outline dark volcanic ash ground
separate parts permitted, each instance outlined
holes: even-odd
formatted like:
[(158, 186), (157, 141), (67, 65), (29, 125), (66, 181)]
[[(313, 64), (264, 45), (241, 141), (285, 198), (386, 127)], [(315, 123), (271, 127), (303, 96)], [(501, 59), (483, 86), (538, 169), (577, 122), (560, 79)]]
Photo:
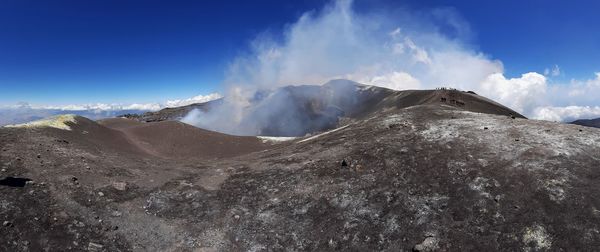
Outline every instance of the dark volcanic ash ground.
[[(362, 118), (344, 120), (338, 128), (310, 136), (282, 142), (274, 142), (253, 137), (237, 137), (201, 130), (176, 122), (141, 123), (126, 119), (113, 119), (98, 123), (77, 116), (68, 130), (42, 127), (0, 129), (0, 178), (4, 180), (0, 185), (0, 251), (371, 251), (594, 251), (600, 247), (600, 129), (473, 112), (441, 102), (430, 102), (423, 105), (382, 107)], [(179, 138), (197, 139), (187, 143)]]

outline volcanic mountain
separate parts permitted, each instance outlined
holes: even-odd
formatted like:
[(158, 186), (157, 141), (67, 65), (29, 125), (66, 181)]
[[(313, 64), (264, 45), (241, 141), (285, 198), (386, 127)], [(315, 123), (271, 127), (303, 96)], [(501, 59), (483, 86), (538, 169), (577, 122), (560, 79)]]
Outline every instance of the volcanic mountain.
[(203, 111), (207, 111), (211, 108), (219, 105), (223, 102), (222, 98), (210, 101), (202, 103), (196, 103), (184, 106), (168, 108), (165, 108), (155, 112), (147, 112), (140, 114), (126, 113), (128, 114), (119, 115), (118, 117), (128, 118), (143, 122), (153, 122), (170, 120), (174, 120), (178, 121), (180, 120), (191, 111), (195, 109)]
[(600, 128), (600, 118), (595, 118), (597, 119), (582, 119), (571, 122), (571, 124), (579, 125), (584, 126), (591, 127)]
[[(526, 119), (509, 109), (476, 94), (454, 90), (398, 91), (334, 81), (322, 86), (287, 87), (258, 98), (256, 110), (279, 93), (302, 107), (295, 112), (330, 123), (308, 123), (308, 136), (292, 138), (270, 138), (251, 136), (234, 136), (196, 128), (159, 115), (162, 121), (144, 122), (140, 119), (115, 118), (95, 122), (82, 117), (66, 116), (0, 129), (0, 224), (0, 251), (335, 251), (594, 251), (600, 244), (600, 129)], [(262, 130), (284, 134), (279, 126)], [(278, 116), (270, 117), (276, 125)]]
[[(196, 126), (226, 133), (241, 135), (298, 136), (331, 129), (340, 126), (340, 121), (349, 120), (359, 120), (367, 118), (378, 112), (388, 109), (399, 109), (417, 105), (435, 104), (448, 106), (467, 111), (526, 118), (518, 113), (500, 104), (471, 92), (467, 92), (450, 89), (428, 90), (416, 90), (396, 91), (384, 88), (364, 85), (348, 80), (338, 79), (319, 86), (313, 85), (289, 86), (272, 90), (260, 90), (248, 101), (249, 105), (243, 108), (244, 116), (236, 127), (231, 128), (232, 121), (226, 120), (218, 124), (205, 124), (201, 122)], [(213, 117), (227, 118), (227, 114), (231, 114), (227, 109), (228, 104), (221, 99), (214, 101), (177, 108), (170, 108), (140, 115), (128, 115), (127, 117), (146, 122), (183, 119), (184, 113), (197, 109), (209, 114), (214, 110)]]

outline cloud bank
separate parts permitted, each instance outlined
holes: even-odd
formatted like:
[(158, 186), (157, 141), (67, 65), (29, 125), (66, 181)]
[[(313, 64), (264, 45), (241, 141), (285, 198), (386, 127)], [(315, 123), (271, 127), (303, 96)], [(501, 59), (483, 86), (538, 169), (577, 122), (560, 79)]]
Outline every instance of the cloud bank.
[(0, 126), (11, 124), (18, 124), (40, 119), (51, 116), (60, 114), (71, 113), (87, 117), (91, 119), (99, 119), (118, 116), (123, 114), (132, 113), (142, 113), (150, 111), (156, 111), (165, 108), (183, 106), (195, 103), (203, 103), (223, 97), (217, 93), (212, 94), (195, 96), (187, 99), (169, 100), (163, 103), (144, 103), (122, 104), (109, 104), (105, 103), (85, 104), (75, 104), (56, 106), (32, 105), (28, 103), (24, 102), (15, 105), (7, 106), (0, 106)]
[(212, 94), (204, 95), (200, 95), (196, 96), (186, 99), (168, 100), (164, 106), (162, 107), (175, 107), (184, 106), (196, 103), (202, 103), (222, 98), (222, 97), (223, 96), (218, 93), (210, 93)]
[(226, 83), (230, 85), (269, 87), (296, 84), (321, 84), (336, 78), (346, 78), (363, 83), (398, 89), (432, 88), (443, 85), (468, 89), (477, 87), (491, 74), (504, 72), (501, 62), (491, 59), (482, 53), (467, 48), (461, 43), (460, 38), (452, 38), (440, 32), (430, 18), (436, 14), (437, 22), (443, 22), (457, 33), (462, 34), (468, 27), (452, 9), (440, 9), (418, 16), (406, 10), (399, 10), (387, 12), (357, 13), (352, 8), (352, 1), (340, 0), (332, 3), (319, 12), (308, 12), (301, 16), (295, 23), (288, 25), (281, 40), (262, 34), (253, 41), (250, 52), (235, 59), (228, 72)]
[(85, 110), (94, 111), (112, 111), (131, 110), (152, 111), (156, 111), (164, 108), (184, 106), (196, 103), (202, 103), (218, 99), (223, 97), (218, 93), (212, 93), (207, 95), (200, 95), (185, 99), (169, 100), (163, 103), (144, 103), (122, 104), (95, 103), (93, 104), (74, 104), (53, 106), (41, 105), (34, 105), (24, 102), (15, 105), (0, 107), (0, 109), (22, 109), (45, 110), (81, 111)]

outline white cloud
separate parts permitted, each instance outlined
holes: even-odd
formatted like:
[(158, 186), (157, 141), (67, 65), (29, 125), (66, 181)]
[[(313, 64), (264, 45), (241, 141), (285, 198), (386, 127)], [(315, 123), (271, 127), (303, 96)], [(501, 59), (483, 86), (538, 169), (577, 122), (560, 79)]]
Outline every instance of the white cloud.
[(400, 36), (401, 30), (401, 29), (402, 28), (398, 27), (397, 28), (390, 32), (389, 34), (392, 38), (396, 38), (399, 34)]
[(137, 103), (125, 105), (121, 104), (115, 104), (98, 103), (94, 104), (76, 104), (57, 106), (39, 106), (33, 105), (28, 107), (32, 109), (47, 110), (52, 110), (75, 111), (109, 111), (132, 110), (143, 110), (154, 111), (163, 108), (163, 106), (157, 103), (153, 103), (139, 104)]
[[(427, 20), (407, 10), (397, 10), (393, 12), (367, 13), (357, 13), (353, 10), (351, 1), (341, 0), (332, 3), (319, 12), (307, 12), (296, 22), (287, 26), (287, 30), (283, 34), (283, 39), (275, 38), (262, 34), (253, 41), (251, 51), (236, 58), (227, 72), (227, 85), (251, 88), (270, 88), (292, 84), (321, 84), (335, 78), (345, 77), (352, 80), (386, 87), (405, 88), (433, 88), (441, 86), (453, 86), (475, 90), (488, 75), (504, 71), (502, 63), (465, 46), (457, 39), (452, 39), (440, 33), (438, 28)], [(434, 11), (429, 15), (436, 18), (436, 22), (445, 22), (463, 36), (469, 29), (459, 15), (448, 9)], [(406, 81), (403, 85), (399, 80)]]
[(558, 65), (555, 65), (552, 70), (551, 72), (551, 76), (559, 76), (561, 72), (560, 73), (560, 69)]
[(218, 99), (223, 97), (220, 94), (216, 93), (210, 93), (212, 94), (204, 95), (199, 95), (191, 98), (185, 99), (170, 100), (166, 102), (166, 107), (176, 107), (190, 105), (190, 104), (207, 102), (209, 101)]
[(550, 76), (555, 77), (560, 75), (561, 74), (560, 67), (557, 65), (555, 65), (551, 68), (553, 69), (546, 68), (544, 71), (544, 75), (546, 76)]
[(96, 112), (111, 111), (136, 110), (145, 111), (156, 111), (168, 107), (172, 107), (183, 106), (195, 103), (200, 103), (218, 99), (222, 97), (219, 93), (212, 93), (207, 95), (200, 95), (186, 99), (170, 100), (163, 103), (144, 103), (122, 104), (111, 104), (105, 103), (83, 104), (55, 105), (50, 106), (46, 105), (34, 105), (24, 102), (14, 105), (0, 107), (0, 109), (14, 109), (12, 110), (20, 109), (43, 110), (81, 111), (98, 111)]
[(432, 88), (442, 86), (448, 86), (466, 90), (480, 91), (482, 83), (491, 75), (503, 72), (503, 66), (501, 62), (496, 60), (491, 60), (483, 54), (469, 51), (451, 48), (432, 52), (432, 64), (418, 78), (425, 82), (427, 88)]
[(598, 101), (600, 100), (600, 72), (595, 73), (595, 78), (586, 80), (572, 80), (568, 83), (564, 84), (557, 84), (552, 86), (551, 91), (551, 98), (559, 105), (575, 105), (571, 103), (577, 102), (580, 105), (591, 106), (598, 105)]
[(595, 118), (600, 117), (600, 108), (598, 104), (600, 92), (600, 73), (596, 73), (594, 79), (584, 80), (572, 80), (568, 83), (554, 83), (550, 84), (547, 77), (538, 73), (533, 72), (524, 74), (519, 78), (513, 78), (507, 79), (501, 73), (490, 75), (482, 84), (482, 90), (481, 94), (493, 99), (527, 116), (535, 119), (555, 121), (571, 121), (582, 118)]
[(507, 79), (503, 74), (499, 73), (489, 75), (483, 82), (481, 86), (481, 94), (497, 101), (504, 105), (509, 107), (521, 113), (529, 115), (536, 107), (545, 102), (544, 100), (547, 88), (546, 77), (538, 73), (531, 72), (522, 75), (520, 78), (513, 78)]
[(579, 119), (585, 119), (600, 118), (600, 106), (596, 106), (592, 107), (588, 106), (577, 106), (555, 107), (548, 106), (546, 107), (542, 107), (536, 108), (533, 114), (532, 118), (541, 120), (558, 121), (567, 121), (565, 122), (573, 121)]
[(396, 55), (404, 54), (405, 52), (405, 44), (403, 43), (398, 43), (394, 44), (392, 51), (393, 54), (398, 54)]
[(419, 80), (415, 78), (409, 74), (405, 72), (394, 72), (384, 75), (376, 76), (370, 79), (362, 80), (360, 82), (365, 84), (383, 87), (396, 90), (419, 89), (421, 85)]
[(545, 102), (538, 103), (538, 107), (529, 114), (532, 118), (555, 121), (570, 121), (581, 118), (591, 118), (600, 117), (598, 106), (598, 102), (600, 99), (600, 73), (596, 73), (595, 78), (586, 80), (572, 80), (567, 83), (554, 83), (548, 86), (544, 98)]
[(155, 103), (139, 104), (135, 103), (134, 104), (123, 106), (122, 109), (127, 110), (143, 110), (154, 111), (159, 110), (163, 107), (159, 104)]
[(416, 63), (431, 64), (431, 60), (426, 50), (425, 49), (418, 46), (409, 38), (405, 38), (404, 44), (403, 44), (405, 48), (409, 48), (412, 53), (412, 60)]

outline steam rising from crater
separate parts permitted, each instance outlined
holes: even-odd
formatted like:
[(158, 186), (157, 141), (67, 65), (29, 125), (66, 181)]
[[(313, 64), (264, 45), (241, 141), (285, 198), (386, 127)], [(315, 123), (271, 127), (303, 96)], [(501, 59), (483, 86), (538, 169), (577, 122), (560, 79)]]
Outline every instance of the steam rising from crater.
[[(507, 79), (503, 74), (503, 66), (501, 62), (471, 48), (465, 43), (470, 37), (470, 27), (453, 9), (444, 8), (422, 11), (399, 9), (359, 12), (355, 10), (351, 0), (338, 0), (326, 5), (322, 10), (306, 12), (295, 22), (286, 26), (282, 34), (260, 34), (252, 42), (248, 51), (234, 59), (227, 70), (224, 84), (226, 91), (223, 104), (209, 112), (192, 111), (183, 121), (200, 127), (227, 133), (243, 135), (253, 135), (264, 134), (263, 130), (266, 125), (279, 125), (283, 128), (310, 128), (303, 124), (311, 122), (290, 118), (305, 105), (295, 103), (283, 92), (273, 97), (273, 91), (280, 87), (290, 85), (322, 84), (332, 79), (343, 78), (361, 83), (399, 90), (408, 89), (431, 89), (442, 86), (471, 90), (505, 104), (523, 114), (536, 117), (537, 108), (550, 105), (548, 99), (540, 98), (545, 95), (548, 88), (546, 76), (534, 72), (525, 74), (520, 78)], [(295, 134), (300, 131), (290, 130), (286, 135)]]
[[(397, 89), (433, 88), (443, 85), (466, 89), (472, 89), (476, 87), (491, 74), (502, 72), (502, 64), (464, 46), (461, 41), (468, 36), (468, 26), (452, 9), (438, 9), (423, 13), (414, 13), (404, 9), (382, 12), (358, 13), (353, 10), (351, 1), (341, 0), (332, 3), (319, 12), (307, 12), (285, 30), (282, 43), (267, 35), (262, 35), (256, 38), (251, 45), (251, 52), (234, 60), (227, 72), (227, 84), (236, 86), (273, 87), (294, 84), (322, 84), (332, 79), (344, 78), (362, 83)], [(445, 33), (439, 31), (444, 27)]]
[[(398, 90), (432, 88), (440, 86), (452, 86), (464, 89), (475, 89), (488, 75), (502, 71), (502, 63), (490, 60), (484, 55), (465, 48), (460, 40), (468, 36), (468, 26), (451, 9), (438, 9), (430, 12), (414, 14), (404, 9), (382, 12), (358, 13), (353, 9), (352, 1), (341, 0), (330, 3), (321, 10), (304, 13), (295, 23), (287, 26), (280, 38), (261, 33), (251, 44), (249, 52), (234, 59), (227, 71), (225, 85), (227, 90), (223, 104), (209, 112), (193, 111), (182, 121), (201, 127), (232, 134), (251, 135), (261, 134), (264, 126), (276, 124), (289, 128), (308, 128), (303, 124), (311, 122), (292, 119), (296, 112), (300, 113), (302, 104), (296, 104), (284, 92), (272, 93), (276, 88), (289, 85), (322, 84), (332, 79), (342, 78), (364, 83)], [(455, 36), (444, 35), (440, 31), (440, 23)]]

